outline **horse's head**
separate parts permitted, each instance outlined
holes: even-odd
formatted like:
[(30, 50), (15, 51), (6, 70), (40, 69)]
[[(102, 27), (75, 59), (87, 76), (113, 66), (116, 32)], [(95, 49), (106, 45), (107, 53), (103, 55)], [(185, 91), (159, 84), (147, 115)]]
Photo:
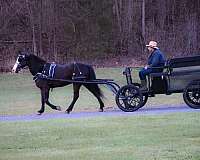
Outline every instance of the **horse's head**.
[(28, 55), (23, 53), (20, 53), (17, 58), (12, 70), (12, 72), (17, 73), (22, 69), (28, 65)]

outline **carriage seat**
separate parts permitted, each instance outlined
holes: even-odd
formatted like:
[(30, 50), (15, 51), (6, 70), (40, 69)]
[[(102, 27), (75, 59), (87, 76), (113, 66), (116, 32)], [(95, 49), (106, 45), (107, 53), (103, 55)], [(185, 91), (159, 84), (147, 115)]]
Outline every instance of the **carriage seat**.
[(151, 77), (157, 77), (171, 75), (172, 73), (172, 75), (177, 73), (178, 74), (180, 73), (181, 75), (181, 72), (185, 73), (192, 70), (193, 71), (197, 71), (197, 73), (200, 69), (200, 56), (192, 56), (188, 57), (184, 57), (174, 58), (167, 60), (163, 68), (163, 71), (155, 73), (151, 73), (150, 76)]
[(175, 58), (168, 60), (167, 65), (169, 69), (169, 74), (173, 76), (174, 75), (178, 76), (189, 74), (196, 72), (200, 72), (200, 56), (190, 56), (192, 57), (187, 57)]
[(162, 67), (156, 67), (154, 68), (159, 68), (160, 70), (160, 72), (155, 72), (151, 73), (148, 75), (150, 78), (159, 77), (167, 76), (168, 74), (166, 70), (166, 64)]
[[(163, 67), (163, 71), (155, 73), (151, 73), (150, 76), (153, 77), (165, 76), (167, 75), (180, 74), (180, 75), (189, 73), (190, 71), (195, 72), (195, 71), (198, 72), (200, 71), (200, 56), (192, 56), (188, 57), (184, 57), (174, 58), (167, 60), (165, 66)], [(167, 71), (165, 69), (166, 67)]]
[(166, 93), (167, 87), (167, 81), (166, 77), (168, 74), (167, 70), (166, 69), (165, 70), (166, 66), (165, 66), (161, 67), (161, 68), (160, 72), (156, 72), (152, 73), (149, 74), (148, 77), (149, 86), (154, 96), (155, 93), (156, 94), (161, 94)]
[(167, 61), (167, 63), (168, 67), (173, 68), (187, 67), (196, 66), (200, 66), (200, 56), (192, 56), (188, 57), (174, 58)]
[(167, 76), (169, 74), (167, 72), (163, 71), (164, 72), (151, 73), (148, 75), (153, 78), (154, 77), (160, 77)]
[(164, 71), (163, 72), (151, 73), (148, 75), (148, 80), (152, 82), (152, 84), (157, 84), (161, 82), (162, 81), (166, 81), (166, 77), (168, 76), (168, 72)]
[(163, 70), (163, 72), (151, 73), (148, 75), (148, 79), (150, 90), (151, 90), (153, 94), (151, 95), (158, 94), (162, 94), (166, 93), (167, 89), (167, 78), (166, 78), (168, 74), (167, 72)]

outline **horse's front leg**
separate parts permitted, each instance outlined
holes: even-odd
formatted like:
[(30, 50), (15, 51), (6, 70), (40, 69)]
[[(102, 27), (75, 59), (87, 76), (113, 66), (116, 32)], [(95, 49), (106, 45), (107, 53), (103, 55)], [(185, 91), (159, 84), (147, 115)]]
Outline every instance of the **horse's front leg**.
[(41, 94), (41, 108), (38, 112), (38, 115), (40, 115), (44, 112), (45, 108), (45, 88), (40, 88)]
[(82, 84), (73, 84), (73, 86), (74, 94), (73, 99), (69, 107), (67, 108), (66, 113), (68, 113), (69, 114), (72, 110), (74, 106), (74, 105), (79, 97), (79, 92), (81, 85)]
[(45, 93), (45, 103), (52, 108), (52, 109), (61, 111), (61, 107), (60, 106), (56, 106), (50, 103), (49, 100), (49, 90), (51, 89), (47, 89)]

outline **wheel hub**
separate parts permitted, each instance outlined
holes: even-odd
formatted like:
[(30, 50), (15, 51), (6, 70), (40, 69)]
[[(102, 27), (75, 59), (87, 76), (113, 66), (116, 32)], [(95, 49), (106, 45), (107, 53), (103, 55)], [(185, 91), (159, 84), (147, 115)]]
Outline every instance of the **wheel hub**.
[(195, 92), (194, 91), (193, 96), (195, 99), (199, 99), (200, 97), (200, 93), (199, 92)]

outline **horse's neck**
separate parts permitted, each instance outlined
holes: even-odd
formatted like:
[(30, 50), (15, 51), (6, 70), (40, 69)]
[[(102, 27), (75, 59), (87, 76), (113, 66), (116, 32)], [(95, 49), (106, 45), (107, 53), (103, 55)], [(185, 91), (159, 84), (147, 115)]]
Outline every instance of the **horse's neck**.
[(28, 64), (29, 68), (29, 69), (32, 75), (34, 76), (38, 73), (42, 72), (44, 66), (46, 62), (47, 61), (45, 61), (42, 59), (34, 55), (31, 55), (29, 61), (29, 66)]

